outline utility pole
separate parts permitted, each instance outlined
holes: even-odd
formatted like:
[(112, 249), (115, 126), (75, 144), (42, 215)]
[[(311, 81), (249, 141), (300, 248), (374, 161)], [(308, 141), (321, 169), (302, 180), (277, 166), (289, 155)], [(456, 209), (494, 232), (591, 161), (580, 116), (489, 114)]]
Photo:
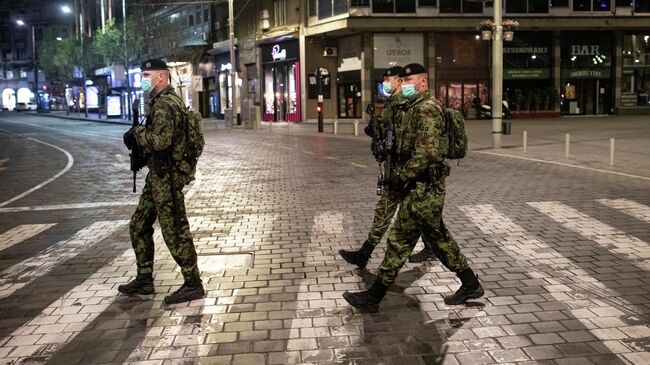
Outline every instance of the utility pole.
[(231, 101), (231, 121), (226, 121), (225, 123), (228, 128), (232, 127), (236, 122), (237, 118), (236, 99), (236, 66), (235, 59), (234, 36), (234, 0), (229, 0), (229, 27), (230, 49), (230, 61), (231, 67), (230, 71), (232, 92)]
[(128, 71), (129, 70), (128, 59), (127, 35), (126, 32), (127, 29), (126, 24), (126, 9), (125, 0), (122, 0), (122, 5), (123, 27), (124, 49), (124, 63), (126, 78), (126, 83), (127, 93), (128, 99), (126, 103), (127, 115), (127, 119), (130, 120), (131, 118), (131, 105), (130, 107), (131, 98), (130, 77)]
[(502, 0), (497, 0), (493, 2), (494, 17), (493, 52), (492, 61), (493, 59), (492, 70), (492, 126), (493, 148), (498, 149), (502, 147), (502, 109), (503, 61), (503, 38), (502, 15)]

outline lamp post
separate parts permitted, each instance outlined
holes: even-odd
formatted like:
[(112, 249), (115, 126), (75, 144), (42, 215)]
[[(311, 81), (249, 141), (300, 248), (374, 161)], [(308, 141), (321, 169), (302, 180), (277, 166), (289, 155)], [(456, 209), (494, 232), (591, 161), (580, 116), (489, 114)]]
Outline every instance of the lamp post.
[(229, 0), (229, 27), (230, 49), (230, 59), (231, 67), (230, 72), (232, 92), (231, 103), (231, 121), (226, 121), (225, 123), (228, 128), (235, 124), (237, 119), (236, 108), (236, 65), (235, 61), (234, 38), (234, 0)]
[(126, 27), (126, 9), (125, 0), (122, 0), (122, 11), (123, 21), (122, 19), (123, 26), (124, 48), (124, 64), (126, 76), (126, 80), (127, 95), (128, 99), (126, 103), (127, 115), (127, 119), (131, 120), (131, 109), (130, 105), (131, 101), (131, 96), (130, 77), (128, 72), (129, 68), (128, 63), (128, 55)]
[(502, 147), (502, 114), (503, 60), (503, 37), (502, 14), (502, 0), (497, 0), (493, 2), (494, 18), (493, 51), (492, 77), (493, 81), (492, 90), (492, 132), (493, 148), (498, 149)]
[[(33, 89), (34, 97), (38, 106), (38, 68), (36, 51), (35, 36), (35, 32), (34, 25), (30, 22), (31, 33), (32, 53), (34, 69), (34, 85)], [(27, 24), (21, 19), (19, 19), (15, 22), (21, 27)]]

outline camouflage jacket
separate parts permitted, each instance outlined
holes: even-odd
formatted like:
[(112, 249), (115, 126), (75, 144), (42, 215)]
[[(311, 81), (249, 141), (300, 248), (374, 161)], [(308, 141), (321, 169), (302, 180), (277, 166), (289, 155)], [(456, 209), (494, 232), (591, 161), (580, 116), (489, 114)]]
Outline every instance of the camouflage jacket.
[(389, 127), (391, 122), (394, 123), (394, 129), (399, 125), (400, 113), (398, 113), (398, 108), (407, 102), (407, 99), (403, 98), (400, 94), (390, 96), (384, 103), (384, 104), (380, 118), (380, 122), (379, 126), (382, 138), (384, 138)]
[(441, 151), (440, 144), (441, 135), (443, 131), (443, 110), (439, 101), (431, 96), (430, 92), (426, 91), (418, 95), (416, 99), (402, 103), (398, 108), (400, 116), (397, 118), (400, 122), (397, 128), (395, 141), (397, 162), (396, 174), (398, 179), (404, 183), (418, 179), (433, 169), (440, 168), (448, 169)]
[(135, 135), (138, 145), (144, 149), (145, 152), (152, 157), (148, 159), (147, 165), (151, 168), (154, 159), (166, 160), (170, 151), (174, 160), (178, 161), (182, 160), (185, 147), (185, 122), (184, 105), (182, 101), (175, 93), (172, 87), (168, 86), (157, 94), (150, 102), (150, 108), (147, 116), (146, 127), (140, 127), (135, 130)]

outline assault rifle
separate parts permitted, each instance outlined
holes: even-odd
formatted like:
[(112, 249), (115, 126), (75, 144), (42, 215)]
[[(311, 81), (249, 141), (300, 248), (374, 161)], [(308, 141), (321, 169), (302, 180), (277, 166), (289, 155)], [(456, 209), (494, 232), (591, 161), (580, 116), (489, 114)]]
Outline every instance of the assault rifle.
[[(130, 160), (130, 169), (133, 173), (133, 192), (136, 193), (136, 177), (137, 173), (143, 166), (142, 161), (143, 159), (142, 152), (139, 146), (135, 143), (130, 147), (131, 153), (129, 154)], [(132, 109), (133, 115), (132, 130), (135, 130), (140, 125), (139, 116), (139, 110), (140, 100), (135, 98), (132, 105)]]
[(379, 172), (376, 193), (380, 195), (385, 187), (387, 187), (391, 178), (391, 169), (394, 137), (392, 121), (388, 121), (389, 125), (383, 137), (380, 124), (382, 119), (375, 115), (375, 110), (372, 104), (367, 105), (366, 112), (369, 116), (368, 124), (364, 129), (365, 133), (372, 138), (371, 147), (372, 152), (379, 165)]

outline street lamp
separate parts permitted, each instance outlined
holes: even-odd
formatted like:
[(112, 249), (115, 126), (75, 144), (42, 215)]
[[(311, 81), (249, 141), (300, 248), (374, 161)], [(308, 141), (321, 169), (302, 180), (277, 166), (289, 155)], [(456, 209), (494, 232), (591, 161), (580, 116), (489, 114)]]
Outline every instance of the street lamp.
[(72, 9), (67, 5), (63, 5), (62, 7), (61, 5), (61, 11), (66, 14), (68, 14), (72, 13)]

